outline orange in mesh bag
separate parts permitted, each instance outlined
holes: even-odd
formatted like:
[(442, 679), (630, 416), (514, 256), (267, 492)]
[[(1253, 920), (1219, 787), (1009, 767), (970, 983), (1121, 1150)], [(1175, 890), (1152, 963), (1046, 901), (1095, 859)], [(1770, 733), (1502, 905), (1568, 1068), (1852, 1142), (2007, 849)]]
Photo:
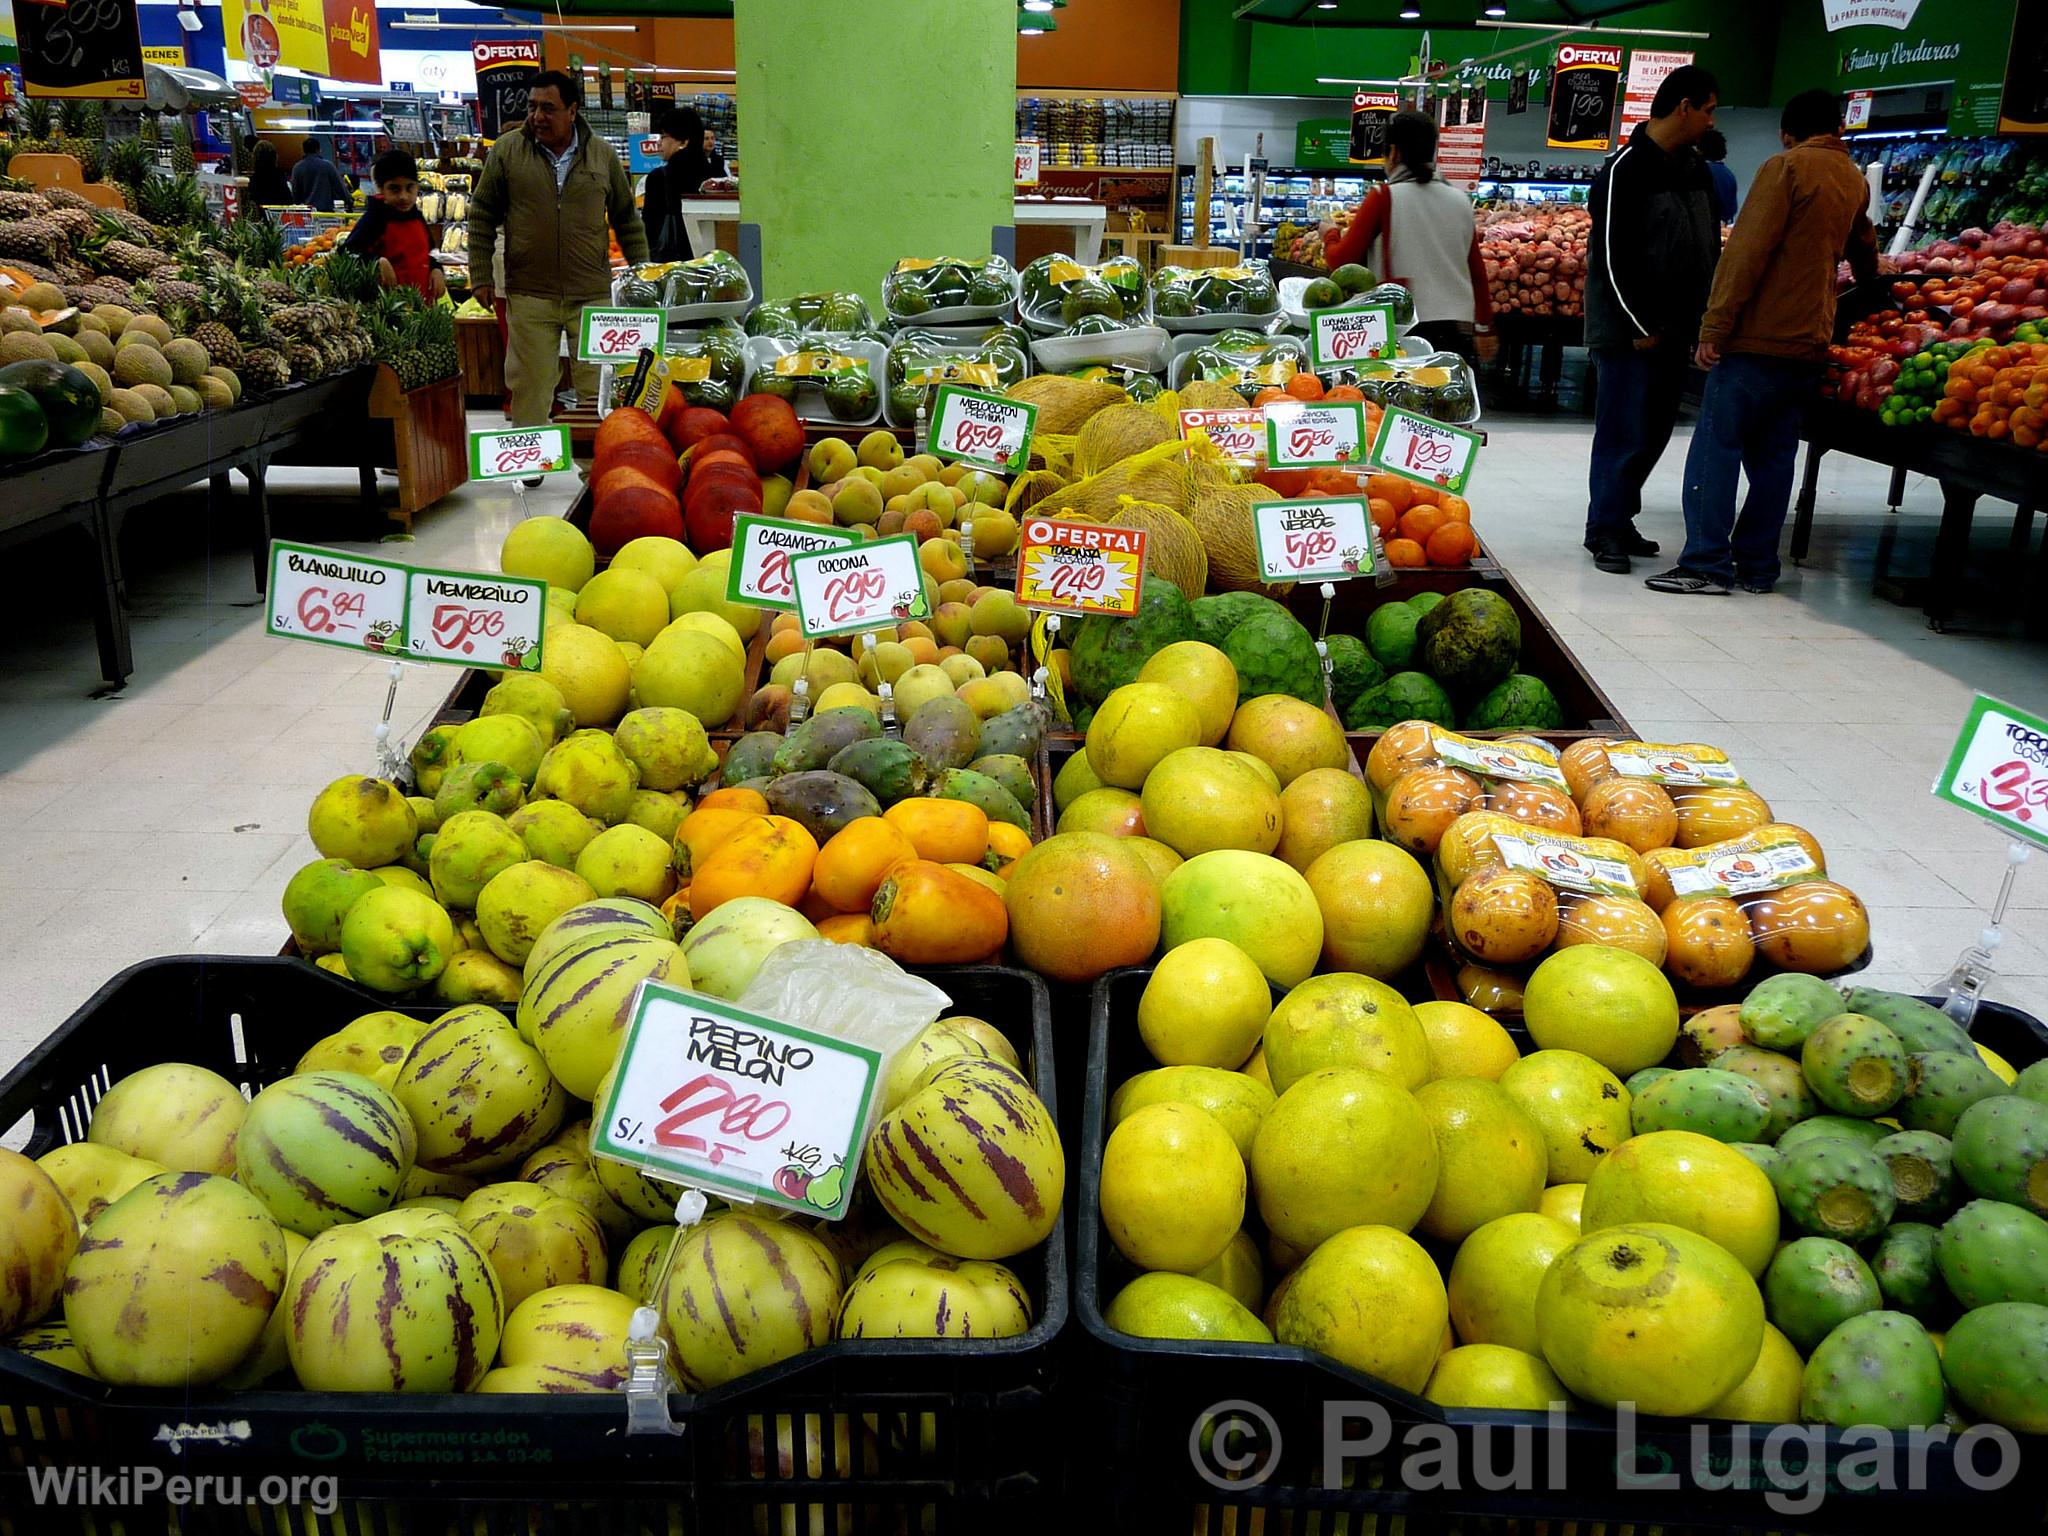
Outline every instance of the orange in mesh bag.
[(1386, 730), (1369, 755), (1366, 767), (1384, 837), (1424, 859), (1435, 854), (1451, 827), (1469, 813), (1497, 813), (1517, 822), (1575, 834), (1581, 830), (1579, 813), (1567, 793), (1561, 767), (1549, 744), (1528, 737), (1481, 742), (1424, 721), (1407, 721)]

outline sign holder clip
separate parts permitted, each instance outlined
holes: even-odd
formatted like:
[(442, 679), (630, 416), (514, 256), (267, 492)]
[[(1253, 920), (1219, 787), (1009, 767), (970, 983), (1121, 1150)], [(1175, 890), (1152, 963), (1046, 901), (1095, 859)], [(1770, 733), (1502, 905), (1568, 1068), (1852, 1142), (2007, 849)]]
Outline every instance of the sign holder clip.
[[(1061, 615), (1056, 612), (1048, 612), (1043, 615), (1045, 655), (1049, 658), (1061, 625)], [(1031, 695), (1034, 700), (1043, 701), (1047, 696), (1048, 663), (1042, 662), (1033, 672), (1030, 682)]]
[(398, 689), (403, 673), (403, 661), (393, 656), (387, 670), (388, 685), (381, 717), (373, 732), (377, 752), (378, 776), (396, 783), (407, 765), (391, 745), (393, 715)]
[(1942, 1010), (1966, 1030), (1971, 1028), (1979, 1002), (1994, 973), (1993, 956), (2004, 937), (2002, 922), (2016, 882), (2018, 868), (2030, 858), (2032, 849), (2015, 840), (2006, 849), (2007, 865), (1989, 915), (1990, 922), (1981, 932), (1977, 943), (1965, 947), (1947, 976), (1934, 989), (1943, 995)]
[[(642, 1303), (631, 1316), (625, 1351), (628, 1377), (622, 1387), (627, 1411), (627, 1435), (682, 1436), (686, 1428), (673, 1419), (667, 1399), (677, 1386), (669, 1366), (669, 1345), (659, 1334), (660, 1314), (653, 1305)], [(692, 1188), (681, 1191), (675, 1209), (677, 1229), (648, 1288), (649, 1299), (659, 1295), (671, 1270), (681, 1236), (703, 1220), (707, 1207), (706, 1196)]]

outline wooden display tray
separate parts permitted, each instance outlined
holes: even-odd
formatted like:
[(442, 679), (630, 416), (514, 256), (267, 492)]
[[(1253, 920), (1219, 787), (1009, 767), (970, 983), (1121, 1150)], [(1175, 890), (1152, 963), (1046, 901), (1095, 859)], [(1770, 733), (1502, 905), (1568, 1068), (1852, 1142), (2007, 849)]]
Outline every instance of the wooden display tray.
[(369, 418), (390, 423), (392, 437), (392, 466), (398, 474), (399, 503), (391, 515), (410, 531), (412, 517), (466, 483), (469, 473), (464, 379), (457, 374), (408, 391), (400, 388), (397, 375), (388, 365), (378, 364), (369, 399)]

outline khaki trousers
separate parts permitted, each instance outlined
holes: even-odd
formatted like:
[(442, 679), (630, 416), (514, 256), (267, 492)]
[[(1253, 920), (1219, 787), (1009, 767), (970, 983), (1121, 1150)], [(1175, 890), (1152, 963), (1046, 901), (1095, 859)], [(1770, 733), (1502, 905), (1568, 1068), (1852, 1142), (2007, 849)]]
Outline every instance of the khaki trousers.
[[(510, 400), (510, 424), (516, 426), (544, 425), (550, 420), (559, 383), (561, 360), (561, 339), (565, 333), (572, 356), (576, 346), (583, 307), (610, 302), (605, 293), (581, 299), (557, 300), (540, 296), (513, 294), (507, 296), (507, 342), (506, 377)], [(598, 391), (598, 366), (575, 363), (572, 376), (581, 404), (588, 408), (596, 403)]]

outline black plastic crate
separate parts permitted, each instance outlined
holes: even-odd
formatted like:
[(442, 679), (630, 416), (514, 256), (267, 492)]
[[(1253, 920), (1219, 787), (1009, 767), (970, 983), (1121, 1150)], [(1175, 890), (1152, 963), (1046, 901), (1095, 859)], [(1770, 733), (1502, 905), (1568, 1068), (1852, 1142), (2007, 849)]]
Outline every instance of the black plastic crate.
[[(1010, 1262), (1038, 1307), (1033, 1327), (1017, 1338), (973, 1342), (841, 1340), (706, 1393), (670, 1397), (682, 1437), (626, 1436), (623, 1400), (614, 1396), (360, 1395), (111, 1388), (0, 1349), (0, 1534), (144, 1529), (271, 1531), (240, 1509), (184, 1509), (173, 1526), (152, 1526), (145, 1510), (32, 1508), (28, 1468), (147, 1466), (168, 1474), (240, 1476), (251, 1499), (266, 1476), (335, 1475), (343, 1509), (318, 1523), (275, 1526), (279, 1532), (705, 1532), (1001, 1529), (1040, 1510), (1055, 1455), (1047, 1409), (1054, 1376), (1051, 1345), (1067, 1319), (1068, 1264), (1064, 1222), (1042, 1246)], [(147, 961), (117, 975), (0, 1083), (0, 1130), (26, 1127), (28, 1156), (82, 1138), (97, 1100), (127, 1072), (170, 1059), (216, 1070), (251, 1092), (286, 1075), (307, 1046), (367, 1010), (361, 990), (297, 959), (192, 957)], [(1056, 1115), (1049, 994), (1035, 975), (993, 966), (921, 971), (952, 998), (955, 1011), (984, 1017), (1014, 1043), (1040, 1095)], [(217, 1431), (180, 1442), (165, 1432), (183, 1424)]]
[[(1958, 1475), (1952, 1439), (1902, 1434), (1876, 1467), (1889, 1482), (1855, 1489), (1857, 1444), (1833, 1429), (1639, 1417), (1628, 1427), (1601, 1410), (1563, 1415), (1446, 1409), (1299, 1346), (1147, 1340), (1110, 1329), (1102, 1313), (1131, 1270), (1110, 1242), (1097, 1213), (1108, 1101), (1117, 1084), (1151, 1064), (1134, 1024), (1150, 967), (1114, 971), (1096, 983), (1080, 1139), (1075, 1306), (1086, 1347), (1075, 1369), (1091, 1381), (1097, 1453), (1079, 1473), (1086, 1498), (1116, 1530), (1240, 1536), (1393, 1536), (1472, 1536), (1588, 1529), (1589, 1525), (1654, 1525), (1667, 1536), (1696, 1532), (1922, 1532), (1948, 1508), (2001, 1532), (2041, 1528), (2048, 1505), (2048, 1460), (2033, 1441), (2015, 1436), (2016, 1471), (2000, 1488), (1973, 1488)], [(1973, 1035), (2018, 1067), (2048, 1055), (2048, 1029), (2024, 1012), (1982, 1003)], [(1372, 1446), (1326, 1461), (1325, 1434), (1332, 1426), (1343, 1440)], [(1976, 1445), (1973, 1466), (1988, 1476), (2001, 1462), (1997, 1446)], [(1830, 1483), (1817, 1508), (1804, 1508), (1807, 1480), (1825, 1473)], [(1218, 1455), (1264, 1465), (1262, 1475), (1230, 1476)], [(1915, 1488), (1912, 1458), (1925, 1459)]]

